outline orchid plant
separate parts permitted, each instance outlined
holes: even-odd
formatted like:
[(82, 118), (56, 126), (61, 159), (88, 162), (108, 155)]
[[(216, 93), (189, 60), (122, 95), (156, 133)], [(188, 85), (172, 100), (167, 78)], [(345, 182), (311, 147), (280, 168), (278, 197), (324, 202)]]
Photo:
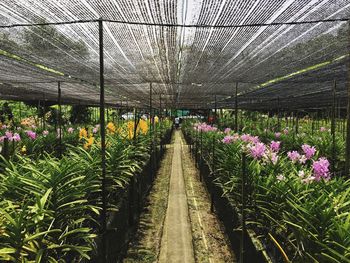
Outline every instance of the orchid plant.
[[(285, 251), (293, 262), (311, 261), (328, 262), (348, 262), (350, 258), (350, 239), (344, 236), (350, 236), (350, 216), (348, 212), (350, 208), (350, 181), (335, 175), (331, 169), (327, 153), (322, 144), (310, 144), (313, 140), (304, 135), (302, 140), (298, 138), (299, 145), (289, 143), (288, 139), (291, 134), (288, 129), (273, 133), (269, 136), (257, 134), (239, 133), (227, 128), (221, 131), (215, 127), (202, 123), (192, 124), (184, 124), (186, 136), (198, 143), (199, 132), (202, 137), (202, 146), (196, 148), (208, 164), (215, 173), (215, 183), (223, 189), (226, 197), (236, 208), (241, 206), (241, 194), (242, 154), (245, 153), (248, 159), (247, 167), (248, 181), (246, 192), (248, 192), (247, 217), (248, 226), (261, 234), (262, 239), (267, 239), (269, 233), (276, 237)], [(328, 131), (320, 131), (324, 137)], [(215, 144), (215, 153), (213, 156), (213, 144)]]

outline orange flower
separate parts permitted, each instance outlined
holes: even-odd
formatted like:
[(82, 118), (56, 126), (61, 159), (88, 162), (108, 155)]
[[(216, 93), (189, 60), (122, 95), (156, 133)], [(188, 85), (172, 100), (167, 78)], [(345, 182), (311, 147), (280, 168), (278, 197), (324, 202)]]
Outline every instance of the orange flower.
[(134, 123), (133, 121), (129, 121), (127, 124), (128, 132), (128, 138), (131, 139), (134, 137)]
[(80, 139), (84, 138), (88, 138), (88, 134), (85, 128), (81, 128), (83, 129), (80, 129), (79, 133), (79, 137)]
[(84, 149), (87, 149), (85, 150), (89, 149), (94, 142), (94, 137), (91, 136), (91, 137), (87, 139), (86, 143), (83, 145)]
[(143, 134), (147, 134), (147, 133), (149, 129), (147, 121), (146, 121), (142, 119), (141, 119), (139, 123), (139, 128), (140, 126), (141, 131)]
[(116, 130), (116, 129), (115, 125), (111, 122), (109, 122), (106, 127), (107, 128), (107, 132), (111, 134), (114, 134)]

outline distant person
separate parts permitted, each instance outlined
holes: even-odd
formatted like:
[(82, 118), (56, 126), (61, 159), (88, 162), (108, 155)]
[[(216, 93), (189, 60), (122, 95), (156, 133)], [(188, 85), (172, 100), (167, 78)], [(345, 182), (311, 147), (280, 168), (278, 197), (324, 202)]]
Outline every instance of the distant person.
[(175, 128), (178, 129), (180, 124), (180, 118), (176, 116), (174, 120)]

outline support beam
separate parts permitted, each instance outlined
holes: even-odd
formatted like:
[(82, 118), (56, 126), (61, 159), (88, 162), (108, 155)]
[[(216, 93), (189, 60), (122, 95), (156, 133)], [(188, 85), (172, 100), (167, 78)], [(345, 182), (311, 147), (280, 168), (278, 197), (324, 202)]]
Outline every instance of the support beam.
[(281, 98), (277, 97), (277, 129), (279, 132), (281, 128), (280, 125), (281, 127), (280, 118), (280, 99)]
[[(345, 176), (348, 177), (349, 177), (350, 157), (350, 59), (348, 59), (348, 65), (347, 71), (348, 71), (347, 90), (347, 107), (346, 126), (346, 143), (345, 162)], [(348, 39), (350, 36), (350, 22), (348, 22)], [(350, 41), (350, 39), (347, 40)]]
[(106, 172), (106, 156), (105, 133), (105, 101), (104, 78), (104, 54), (103, 31), (103, 22), (101, 18), (98, 22), (99, 28), (99, 51), (100, 83), (100, 124), (101, 146), (101, 172), (102, 170), (101, 179), (101, 185), (102, 203), (101, 222), (101, 226), (102, 242), (100, 258), (102, 263), (107, 262), (107, 237), (106, 233), (107, 229), (107, 205)]
[(245, 252), (246, 246), (246, 224), (245, 220), (246, 220), (245, 216), (246, 202), (246, 157), (244, 153), (242, 155), (242, 175), (241, 194), (241, 199), (242, 203), (241, 206), (241, 235), (240, 254), (240, 258), (239, 262), (241, 263), (245, 263), (246, 262), (245, 258), (246, 250)]
[(236, 82), (235, 93), (235, 132), (239, 131), (238, 130), (238, 82)]
[(62, 130), (61, 123), (62, 115), (61, 98), (61, 83), (62, 82), (58, 81), (58, 117), (57, 119), (58, 127), (57, 131), (59, 139), (59, 156), (63, 155), (62, 154)]
[(333, 91), (332, 109), (331, 114), (331, 126), (332, 144), (332, 169), (333, 173), (335, 171), (336, 153), (336, 149), (335, 142), (336, 144), (335, 137), (335, 132), (336, 124), (335, 120), (336, 116), (336, 80), (334, 80)]
[(44, 92), (43, 97), (43, 129), (46, 130), (46, 123), (45, 119), (46, 107), (46, 97)]
[(150, 123), (150, 169), (151, 179), (153, 180), (155, 172), (154, 169), (154, 161), (155, 163), (154, 156), (154, 118), (153, 114), (152, 95), (153, 90), (152, 86), (152, 83), (150, 83), (150, 88), (149, 93), (150, 91), (149, 98), (149, 107), (150, 115), (149, 113)]
[(217, 124), (217, 97), (218, 96), (214, 95), (214, 100), (215, 98), (214, 105), (214, 123), (212, 124)]
[[(349, 177), (350, 158), (350, 80), (348, 80), (347, 86), (348, 84), (347, 91), (347, 107), (346, 126), (346, 145), (345, 164), (345, 176)], [(348, 67), (349, 74), (350, 76), (350, 60), (349, 62), (349, 69)]]
[(152, 133), (153, 131), (153, 118), (154, 120), (153, 116), (153, 112), (152, 97), (152, 83), (150, 83), (150, 89), (149, 93), (150, 91), (149, 100), (150, 100), (149, 103), (150, 107), (149, 105), (150, 109), (149, 107), (150, 113), (150, 124), (151, 128), (150, 126)]
[(162, 119), (163, 112), (162, 109), (162, 94), (159, 94), (159, 118)]

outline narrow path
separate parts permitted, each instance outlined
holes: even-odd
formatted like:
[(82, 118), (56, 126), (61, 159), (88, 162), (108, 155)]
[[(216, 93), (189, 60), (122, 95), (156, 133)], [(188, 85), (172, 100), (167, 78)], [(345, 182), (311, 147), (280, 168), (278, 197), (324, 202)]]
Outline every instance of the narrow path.
[(156, 262), (163, 263), (199, 263), (236, 262), (222, 227), (215, 214), (210, 212), (210, 199), (203, 183), (199, 181), (199, 174), (192, 159), (184, 140), (181, 131), (175, 131), (172, 138), (172, 143), (168, 145), (153, 187), (149, 196), (147, 204), (141, 217), (138, 230), (135, 238), (131, 243), (124, 263), (135, 262), (152, 263)]
[(191, 225), (189, 220), (187, 198), (185, 184), (182, 169), (182, 149), (181, 147), (182, 139), (179, 131), (175, 131), (175, 139), (171, 173), (169, 190), (168, 205), (164, 227), (159, 260), (160, 263), (172, 262), (173, 263), (184, 263), (182, 262), (190, 263), (195, 262), (192, 241)]
[(225, 234), (224, 227), (217, 217), (215, 213), (211, 212), (211, 204), (210, 197), (207, 190), (204, 185), (204, 182), (200, 182), (199, 173), (192, 158), (189, 150), (189, 146), (185, 144), (185, 140), (183, 139), (182, 151), (183, 165), (183, 170), (188, 200), (189, 213), (191, 222), (192, 230), (193, 243), (195, 254), (195, 261), (199, 263), (216, 263), (221, 262), (230, 263), (237, 262), (230, 245), (228, 238)]

